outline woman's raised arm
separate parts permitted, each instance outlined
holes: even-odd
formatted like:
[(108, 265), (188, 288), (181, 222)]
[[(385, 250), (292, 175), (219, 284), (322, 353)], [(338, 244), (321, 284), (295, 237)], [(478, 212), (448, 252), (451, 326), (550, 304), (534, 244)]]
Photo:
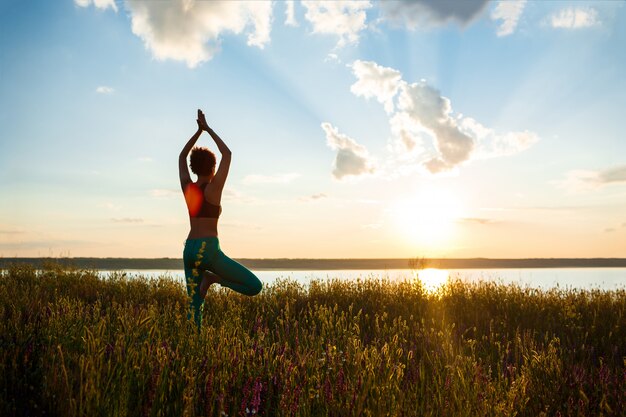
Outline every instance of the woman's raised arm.
[[(188, 141), (183, 148), (179, 156), (179, 174), (181, 186), (182, 190), (185, 191), (186, 186), (193, 181), (192, 180), (187, 165), (187, 157), (203, 131), (200, 120), (201, 111), (198, 109), (198, 117), (197, 121), (198, 125), (198, 129)], [(204, 115), (202, 115), (202, 119), (204, 119)]]

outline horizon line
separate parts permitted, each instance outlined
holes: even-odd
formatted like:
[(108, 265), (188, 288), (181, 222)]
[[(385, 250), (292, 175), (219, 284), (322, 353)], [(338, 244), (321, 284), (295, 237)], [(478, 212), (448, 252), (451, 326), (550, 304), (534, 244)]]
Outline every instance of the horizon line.
[[(475, 258), (236, 258), (234, 259), (250, 269), (301, 270), (361, 270), (410, 269), (417, 270), (430, 268), (443, 269), (493, 269), (556, 268), (613, 267), (626, 267), (626, 258), (484, 258)], [(183, 258), (132, 258), (110, 257), (103, 258), (91, 257), (16, 257), (8, 258), (0, 257), (0, 269), (5, 269), (14, 264), (26, 263), (38, 267), (44, 266), (50, 262), (72, 267), (110, 270), (127, 269), (153, 269), (176, 270), (183, 269)]]

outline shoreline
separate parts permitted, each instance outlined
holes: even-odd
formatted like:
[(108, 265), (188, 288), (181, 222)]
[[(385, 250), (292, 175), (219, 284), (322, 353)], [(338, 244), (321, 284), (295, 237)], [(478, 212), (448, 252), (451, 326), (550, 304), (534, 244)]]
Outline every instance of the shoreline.
[[(235, 260), (251, 269), (260, 270), (353, 270), (420, 269), (427, 268), (450, 269), (516, 269), (539, 268), (615, 268), (626, 267), (626, 258), (531, 258), (509, 259), (474, 258), (452, 258), (410, 259), (406, 258), (376, 259), (359, 258), (351, 259), (324, 259), (278, 258), (266, 259), (236, 258)], [(92, 257), (58, 258), (45, 257), (41, 258), (34, 258), (9, 257), (0, 259), (0, 269), (5, 269), (14, 264), (29, 264), (37, 267), (41, 267), (49, 263), (53, 263), (80, 268), (103, 270), (119, 270), (123, 269), (146, 270), (152, 269), (163, 270), (175, 270), (182, 269), (183, 263), (182, 258), (96, 258)]]

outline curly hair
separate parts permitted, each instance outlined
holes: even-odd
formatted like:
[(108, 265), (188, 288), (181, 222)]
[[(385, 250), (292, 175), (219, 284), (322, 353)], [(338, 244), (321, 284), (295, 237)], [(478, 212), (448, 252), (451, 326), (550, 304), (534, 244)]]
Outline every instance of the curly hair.
[(216, 158), (214, 153), (207, 148), (203, 147), (194, 147), (191, 152), (190, 161), (190, 167), (193, 173), (197, 175), (210, 175), (214, 173), (216, 162)]

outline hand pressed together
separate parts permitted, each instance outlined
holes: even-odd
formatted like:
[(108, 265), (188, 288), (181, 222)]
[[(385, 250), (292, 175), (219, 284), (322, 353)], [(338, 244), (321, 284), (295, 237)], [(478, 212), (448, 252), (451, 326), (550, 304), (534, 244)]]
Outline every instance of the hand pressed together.
[(199, 129), (209, 132), (210, 129), (206, 121), (204, 113), (199, 109), (198, 108), (197, 121)]

